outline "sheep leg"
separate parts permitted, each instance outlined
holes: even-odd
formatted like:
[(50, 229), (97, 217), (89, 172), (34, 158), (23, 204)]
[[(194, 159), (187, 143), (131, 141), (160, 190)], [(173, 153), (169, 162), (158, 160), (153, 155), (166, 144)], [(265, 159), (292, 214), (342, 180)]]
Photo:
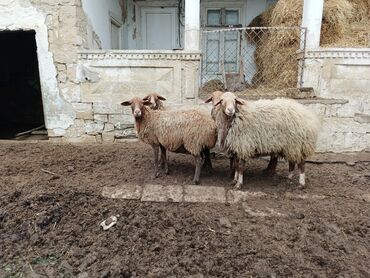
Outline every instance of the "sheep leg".
[(159, 152), (159, 167), (163, 167), (164, 166), (164, 162), (162, 156), (162, 149), (160, 149)]
[(301, 186), (305, 186), (305, 163), (304, 161), (298, 164), (298, 166), (299, 172), (300, 170), (299, 177), (299, 183)]
[(276, 169), (278, 160), (278, 158), (275, 154), (271, 154), (269, 163), (266, 169), (263, 170), (263, 174), (271, 176), (272, 175), (276, 173)]
[(237, 183), (239, 174), (238, 167), (239, 163), (239, 159), (238, 159), (235, 157), (233, 157), (233, 161), (234, 173), (234, 178), (232, 182), (229, 184), (234, 185)]
[(154, 163), (155, 173), (154, 178), (157, 178), (159, 175), (158, 163), (159, 147), (154, 145), (155, 146), (152, 146), (154, 154)]
[(162, 163), (163, 161), (164, 170), (165, 168), (165, 172), (168, 176), (169, 172), (167, 160), (167, 156), (166, 149), (162, 146), (160, 146), (161, 158)]
[(194, 176), (193, 180), (193, 184), (197, 185), (198, 183), (199, 185), (200, 170), (201, 172), (202, 161), (201, 154), (200, 156), (199, 154), (194, 156), (195, 160), (196, 167)]
[(230, 155), (229, 157), (230, 163), (230, 171), (229, 176), (232, 177), (234, 176), (235, 172), (235, 160), (234, 155)]
[(205, 149), (204, 149), (202, 153), (203, 153), (204, 157), (204, 163), (203, 165), (208, 175), (209, 174), (212, 172), (212, 162), (210, 156), (210, 152), (208, 148), (207, 148)]
[(245, 162), (243, 161), (245, 160), (239, 159), (238, 168), (238, 176), (237, 183), (236, 183), (234, 188), (236, 189), (240, 189), (243, 184), (243, 175)]
[(289, 162), (289, 168), (288, 179), (292, 179), (293, 175), (293, 172), (295, 167), (295, 163), (293, 162)]

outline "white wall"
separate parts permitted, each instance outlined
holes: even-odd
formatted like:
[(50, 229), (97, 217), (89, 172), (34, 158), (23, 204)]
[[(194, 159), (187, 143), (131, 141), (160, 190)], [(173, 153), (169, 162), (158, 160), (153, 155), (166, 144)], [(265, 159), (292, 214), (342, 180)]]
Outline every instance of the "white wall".
[(118, 0), (82, 0), (83, 8), (94, 30), (98, 36), (101, 42), (102, 49), (111, 49), (110, 26), (110, 18), (109, 11), (121, 19), (121, 9)]

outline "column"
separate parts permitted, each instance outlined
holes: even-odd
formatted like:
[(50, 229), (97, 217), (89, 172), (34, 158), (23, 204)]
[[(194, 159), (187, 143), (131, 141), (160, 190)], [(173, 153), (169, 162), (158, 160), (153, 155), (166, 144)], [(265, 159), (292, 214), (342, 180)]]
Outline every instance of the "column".
[(184, 48), (185, 50), (198, 51), (200, 50), (199, 39), (200, 41), (200, 0), (185, 0), (185, 32), (184, 37), (185, 41)]
[(324, 0), (304, 0), (303, 12), (302, 23), (302, 27), (306, 27), (307, 29), (306, 44), (306, 48), (311, 49), (319, 48), (320, 44), (320, 38), (321, 28), (323, 9), (323, 4)]

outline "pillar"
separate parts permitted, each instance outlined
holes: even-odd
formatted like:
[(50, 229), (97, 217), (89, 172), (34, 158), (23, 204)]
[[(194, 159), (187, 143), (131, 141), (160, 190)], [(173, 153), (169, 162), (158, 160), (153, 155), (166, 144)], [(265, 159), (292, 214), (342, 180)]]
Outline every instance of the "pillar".
[(319, 48), (320, 44), (320, 38), (322, 18), (323, 10), (323, 6), (324, 0), (304, 0), (303, 12), (302, 23), (302, 27), (307, 27), (306, 42), (306, 48), (311, 49)]
[(184, 33), (185, 40), (184, 49), (186, 50), (195, 51), (199, 51), (200, 49), (200, 0), (185, 0), (185, 35)]

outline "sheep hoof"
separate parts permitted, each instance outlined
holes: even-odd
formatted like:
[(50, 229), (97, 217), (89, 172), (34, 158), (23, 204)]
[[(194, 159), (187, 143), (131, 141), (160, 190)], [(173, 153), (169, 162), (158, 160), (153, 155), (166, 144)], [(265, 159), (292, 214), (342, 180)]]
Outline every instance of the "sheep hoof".
[(199, 185), (199, 181), (193, 180), (192, 184), (195, 185)]
[(236, 183), (234, 187), (234, 190), (238, 190), (241, 189), (242, 184), (240, 183)]
[(155, 179), (159, 177), (159, 173), (155, 173), (154, 178)]
[(170, 172), (167, 168), (165, 171), (166, 176), (167, 175), (171, 174), (170, 173)]

